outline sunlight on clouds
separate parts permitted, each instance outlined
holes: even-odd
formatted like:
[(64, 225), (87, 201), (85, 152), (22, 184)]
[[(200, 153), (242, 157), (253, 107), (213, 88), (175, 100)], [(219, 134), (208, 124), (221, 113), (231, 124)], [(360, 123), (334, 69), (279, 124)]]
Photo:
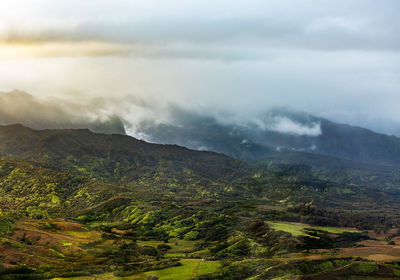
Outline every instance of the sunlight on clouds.
[[(3, 2), (0, 11), (0, 91), (20, 89), (38, 96), (59, 96), (73, 94), (78, 101), (88, 97), (134, 95), (154, 102), (183, 105), (190, 109), (222, 111), (247, 116), (257, 114), (271, 106), (290, 106), (335, 120), (343, 120), (341, 116), (356, 115), (354, 124), (362, 125), (364, 120), (357, 115), (380, 116), (397, 122), (400, 108), (398, 94), (400, 87), (400, 35), (399, 1), (355, 0), (320, 1), (314, 0), (223, 0), (219, 1), (151, 0), (15, 0)], [(276, 129), (295, 129), (301, 133), (318, 133), (317, 127), (305, 130), (282, 120)]]
[(81, 56), (88, 57), (93, 57), (115, 55), (119, 55), (121, 56), (130, 54), (130, 48), (126, 45), (101, 42), (51, 42), (40, 44), (33, 42), (15, 43), (0, 43), (0, 58), (36, 57), (59, 57), (63, 56), (72, 57), (77, 57)]

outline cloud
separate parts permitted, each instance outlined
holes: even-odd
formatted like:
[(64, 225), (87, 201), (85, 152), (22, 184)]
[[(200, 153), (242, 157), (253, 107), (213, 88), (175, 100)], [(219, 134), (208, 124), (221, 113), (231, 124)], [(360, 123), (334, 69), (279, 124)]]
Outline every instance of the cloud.
[[(264, 114), (264, 118), (255, 120), (250, 117), (244, 118), (230, 114), (226, 115), (219, 112), (193, 112), (172, 104), (164, 104), (150, 103), (140, 98), (133, 96), (126, 96), (122, 99), (115, 97), (86, 99), (78, 96), (65, 99), (57, 98), (45, 98), (39, 99), (23, 91), (15, 90), (10, 92), (0, 93), (0, 125), (19, 123), (36, 129), (59, 128), (88, 128), (96, 132), (125, 134), (125, 132), (141, 139), (150, 139), (142, 129), (147, 126), (154, 127), (161, 125), (170, 125), (184, 129), (204, 129), (212, 131), (212, 127), (219, 127), (230, 130), (238, 126), (253, 129), (257, 127), (266, 130), (287, 134), (296, 135), (317, 136), (321, 134), (320, 123), (309, 121), (301, 122), (286, 116), (275, 116), (270, 113)], [(123, 99), (124, 105), (120, 105)], [(243, 139), (242, 144), (246, 142)]]
[(120, 118), (113, 114), (109, 114), (105, 113), (102, 107), (94, 101), (92, 104), (81, 104), (64, 100), (53, 99), (51, 100), (39, 100), (27, 93), (15, 90), (7, 93), (0, 93), (0, 125), (6, 125), (18, 123), (34, 128), (39, 129), (56, 128), (60, 129), (67, 128), (88, 128), (95, 132), (125, 134), (125, 130)]
[(131, 53), (131, 49), (127, 46), (101, 42), (45, 42), (41, 43), (33, 42), (18, 42), (20, 43), (12, 42), (4, 45), (0, 47), (0, 57), (6, 58), (17, 57), (15, 58), (28, 57), (91, 57), (114, 56), (126, 56)]
[[(130, 1), (116, 0), (111, 4), (106, 1), (91, 2), (84, 4), (73, 1), (60, 5), (55, 1), (40, 1), (34, 5), (29, 1), (22, 1), (26, 5), (10, 4), (0, 14), (3, 23), (0, 29), (0, 40), (5, 44), (19, 44), (50, 45), (67, 55), (76, 55), (76, 51), (72, 52), (67, 48), (60, 48), (60, 45), (71, 45), (83, 48), (82, 55), (86, 54), (90, 57), (90, 52), (84, 50), (86, 44), (95, 44), (110, 47), (112, 51), (97, 51), (98, 55), (117, 55), (128, 50), (135, 56), (154, 58), (171, 58), (190, 57), (200, 59), (215, 58), (232, 60), (232, 57), (242, 59), (256, 56), (262, 60), (265, 56), (265, 49), (295, 49), (329, 51), (345, 50), (394, 51), (400, 50), (400, 21), (393, 11), (400, 8), (400, 4), (390, 1), (379, 4), (372, 0), (358, 1), (335, 1), (335, 5), (308, 0), (282, 1), (278, 4), (274, 1), (223, 1), (217, 5), (212, 1), (203, 1), (199, 4), (189, 3), (182, 1), (169, 1), (168, 4), (157, 1)], [(234, 48), (234, 56), (228, 53)], [(115, 51), (116, 46), (124, 50)], [(382, 13), (374, 13), (378, 9)]]
[[(21, 0), (3, 2), (0, 14), (0, 85), (4, 91), (19, 88), (31, 93), (40, 100), (49, 95), (51, 99), (68, 96), (71, 92), (79, 92), (78, 100), (102, 97), (107, 112), (118, 113), (131, 123), (148, 115), (154, 115), (154, 119), (165, 120), (164, 109), (171, 104), (199, 113), (229, 114), (238, 121), (251, 119), (274, 106), (289, 106), (338, 121), (379, 129), (380, 125), (376, 118), (398, 123), (400, 80), (400, 22), (398, 1), (352, 0), (323, 1), (315, 0), (246, 0), (196, 1), (174, 0), (167, 1), (147, 0), (95, 0), (79, 1)], [(132, 105), (126, 96), (134, 96), (154, 108)], [(400, 133), (389, 126), (384, 132)]]
[(318, 136), (322, 134), (320, 123), (311, 123), (307, 125), (294, 121), (287, 117), (274, 117), (272, 120), (272, 124), (265, 129), (267, 129), (281, 133), (306, 136)]

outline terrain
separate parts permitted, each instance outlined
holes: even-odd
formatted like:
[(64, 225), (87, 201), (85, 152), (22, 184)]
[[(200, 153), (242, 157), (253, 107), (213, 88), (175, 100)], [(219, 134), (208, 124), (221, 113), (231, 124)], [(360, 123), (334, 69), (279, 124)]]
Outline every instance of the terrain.
[(283, 108), (272, 109), (252, 120), (237, 120), (233, 117), (217, 117), (210, 115), (198, 114), (177, 108), (171, 111), (170, 122), (143, 121), (136, 130), (142, 135), (147, 135), (146, 139), (152, 142), (176, 144), (199, 150), (206, 150), (218, 152), (249, 162), (270, 157), (280, 157), (281, 152), (289, 152), (320, 155), (370, 164), (400, 167), (400, 139), (394, 136), (377, 133), (368, 129), (337, 123), (299, 111)]
[(400, 220), (398, 215), (400, 195), (396, 166), (354, 161), (311, 153), (290, 151), (244, 162), (219, 153), (193, 150), (175, 145), (152, 144), (128, 136), (99, 134), (86, 129), (36, 130), (20, 125), (0, 126), (0, 279), (307, 279), (392, 279), (400, 276)]

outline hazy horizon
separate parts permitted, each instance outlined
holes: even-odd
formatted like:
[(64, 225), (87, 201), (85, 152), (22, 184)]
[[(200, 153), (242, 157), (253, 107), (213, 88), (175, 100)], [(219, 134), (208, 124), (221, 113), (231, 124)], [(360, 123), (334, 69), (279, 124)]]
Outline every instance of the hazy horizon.
[(400, 0), (202, 0), (13, 0), (2, 3), (0, 13), (0, 279), (51, 279), (65, 280), (112, 279), (182, 280), (355, 279), (400, 279)]
[(383, 133), (400, 135), (400, 119), (398, 115), (400, 108), (400, 22), (398, 15), (400, 8), (398, 1), (278, 1), (204, 1), (197, 3), (182, 1), (48, 1), (44, 0), (28, 1), (4, 2), (0, 15), (0, 92), (7, 92), (14, 89), (25, 91), (47, 104), (58, 104), (68, 111), (77, 108), (67, 114), (68, 118), (101, 119), (116, 114), (125, 121), (133, 123), (142, 118), (166, 119), (168, 109), (172, 106), (198, 113), (223, 116), (239, 120), (249, 120), (274, 107), (289, 107), (335, 121), (365, 127)]

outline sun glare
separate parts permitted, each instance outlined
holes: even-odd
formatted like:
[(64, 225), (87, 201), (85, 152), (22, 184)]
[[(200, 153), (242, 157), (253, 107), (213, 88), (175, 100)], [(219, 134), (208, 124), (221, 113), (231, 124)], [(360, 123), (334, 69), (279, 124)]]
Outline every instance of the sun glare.
[(129, 54), (129, 47), (125, 45), (119, 44), (99, 42), (50, 42), (41, 44), (29, 42), (17, 43), (4, 43), (0, 43), (0, 58), (5, 59), (3, 58), (44, 57), (61, 57), (65, 56), (72, 57), (80, 56), (91, 57), (113, 55), (125, 55)]

